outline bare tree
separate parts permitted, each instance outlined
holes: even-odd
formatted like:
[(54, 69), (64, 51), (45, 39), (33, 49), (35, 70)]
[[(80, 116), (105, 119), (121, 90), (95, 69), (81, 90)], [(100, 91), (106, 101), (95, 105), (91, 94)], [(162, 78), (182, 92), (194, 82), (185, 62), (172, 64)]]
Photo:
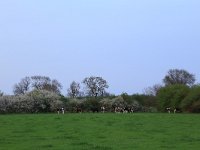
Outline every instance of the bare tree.
[(59, 94), (61, 93), (62, 86), (60, 82), (59, 82), (55, 79), (54, 78), (51, 82), (49, 91)]
[(85, 85), (87, 90), (87, 94), (90, 96), (96, 96), (94, 97), (100, 96), (104, 96), (105, 90), (105, 89), (109, 87), (106, 80), (105, 80), (101, 77), (96, 77), (92, 76), (90, 77), (86, 77), (83, 81), (83, 82)]
[(55, 79), (51, 80), (49, 77), (43, 76), (33, 76), (31, 77), (32, 81), (32, 86), (34, 89), (41, 90), (45, 90), (59, 94), (60, 94), (62, 87), (61, 83), (60, 83)]
[(15, 95), (19, 95), (24, 94), (32, 90), (45, 90), (56, 93), (56, 94), (60, 94), (62, 87), (61, 83), (60, 83), (55, 79), (51, 80), (49, 77), (43, 76), (34, 76), (30, 77), (27, 77), (23, 78), (20, 82), (14, 85), (14, 87), (13, 91)]
[(32, 86), (34, 89), (41, 90), (50, 85), (51, 79), (49, 77), (43, 76), (33, 76), (31, 77), (32, 81)]
[(29, 91), (31, 83), (31, 81), (30, 77), (26, 77), (22, 79), (21, 80), (19, 83), (14, 85), (14, 87), (13, 91), (15, 95), (19, 95), (24, 94)]
[(180, 84), (192, 86), (195, 82), (195, 76), (192, 74), (191, 74), (185, 70), (181, 69), (182, 70), (176, 69), (171, 69), (167, 72), (169, 73), (164, 77), (163, 82), (166, 84), (164, 85)]
[(144, 91), (145, 96), (146, 95), (149, 95), (156, 96), (158, 92), (163, 86), (159, 84), (155, 84), (154, 86), (146, 88)]
[(67, 90), (68, 92), (68, 96), (75, 98), (75, 97), (79, 96), (80, 92), (80, 84), (77, 82), (73, 81), (70, 85), (69, 89)]

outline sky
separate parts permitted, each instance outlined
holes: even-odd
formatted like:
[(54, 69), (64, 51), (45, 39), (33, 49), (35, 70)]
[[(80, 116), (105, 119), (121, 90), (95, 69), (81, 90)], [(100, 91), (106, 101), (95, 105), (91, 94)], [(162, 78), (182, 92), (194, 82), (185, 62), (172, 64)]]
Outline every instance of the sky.
[(0, 77), (0, 90), (7, 94), (12, 94), (14, 84), (19, 82), (24, 76), (43, 75), (55, 79), (62, 83), (63, 87), (62, 93), (66, 95), (67, 89), (72, 81), (82, 82), (85, 77), (94, 76), (100, 76), (107, 80), (109, 87), (108, 92), (115, 94), (120, 94), (125, 91), (129, 94), (142, 93), (144, 89), (155, 84), (159, 84), (167, 73), (169, 69), (184, 69), (191, 73), (195, 74), (198, 83), (200, 80), (199, 68), (200, 64), (199, 58), (200, 54), (200, 0), (16, 0), (0, 0), (0, 64), (1, 68)]

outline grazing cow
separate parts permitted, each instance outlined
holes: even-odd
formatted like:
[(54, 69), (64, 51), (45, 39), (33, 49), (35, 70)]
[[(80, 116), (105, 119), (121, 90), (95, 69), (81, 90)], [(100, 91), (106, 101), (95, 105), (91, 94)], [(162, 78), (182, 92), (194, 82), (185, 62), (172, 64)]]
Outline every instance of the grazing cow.
[(128, 110), (125, 110), (124, 108), (123, 113), (128, 113)]
[(102, 113), (106, 112), (105, 111), (105, 107), (103, 105), (101, 108)]
[(115, 113), (119, 113), (119, 107), (115, 107)]
[(115, 113), (123, 113), (124, 111), (124, 109), (120, 107), (115, 107)]
[(63, 115), (65, 112), (63, 106), (61, 109)]
[(57, 108), (57, 114), (60, 114), (60, 110), (61, 109)]
[(130, 111), (131, 114), (132, 112), (133, 114), (134, 110), (131, 106)]
[(174, 114), (175, 114), (177, 110), (176, 109), (175, 107), (174, 109)]
[(125, 107), (123, 110), (123, 113), (133, 113), (134, 111), (133, 107), (127, 107), (129, 106)]
[(171, 108), (169, 107), (167, 108), (166, 109), (169, 114), (171, 113)]
[(181, 109), (176, 107), (174, 109), (174, 113), (181, 113)]
[(166, 109), (169, 114), (171, 113), (171, 111), (175, 114), (176, 113), (180, 113), (181, 111), (181, 109), (176, 107), (175, 106), (173, 110), (172, 111), (170, 107), (167, 107)]
[(63, 107), (61, 108), (57, 108), (57, 114), (60, 114), (62, 112), (63, 115), (65, 112)]
[(128, 107), (124, 107), (126, 108), (123, 108), (123, 113), (128, 113), (129, 112), (129, 108)]

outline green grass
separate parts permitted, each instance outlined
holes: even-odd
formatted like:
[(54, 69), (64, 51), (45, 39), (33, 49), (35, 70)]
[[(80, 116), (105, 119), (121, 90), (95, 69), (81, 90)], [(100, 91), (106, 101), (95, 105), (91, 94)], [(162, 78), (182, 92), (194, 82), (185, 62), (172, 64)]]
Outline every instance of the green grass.
[(138, 113), (139, 114), (67, 114), (63, 115), (51, 114), (37, 114), (33, 115), (29, 114), (17, 115), (0, 115), (0, 150), (41, 150), (45, 149), (52, 150), (119, 150), (137, 149), (156, 150), (165, 149), (196, 150), (200, 148), (200, 115), (196, 114), (150, 114), (146, 113), (142, 114)]

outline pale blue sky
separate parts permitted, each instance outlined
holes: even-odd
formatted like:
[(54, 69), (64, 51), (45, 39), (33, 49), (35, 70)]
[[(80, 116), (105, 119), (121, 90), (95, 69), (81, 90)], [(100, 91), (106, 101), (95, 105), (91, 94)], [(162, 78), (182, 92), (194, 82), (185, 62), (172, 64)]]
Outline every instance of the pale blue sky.
[(199, 71), (200, 63), (200, 0), (0, 0), (0, 64), (1, 68), (0, 79), (0, 90), (11, 95), (13, 86), (18, 81), (25, 76), (38, 75), (45, 75), (59, 80), (64, 85), (63, 94), (66, 94), (66, 90), (73, 80), (81, 82), (83, 78), (91, 75), (100, 76), (107, 80), (110, 86), (109, 91), (116, 94), (126, 92), (130, 94), (137, 93), (142, 93), (144, 88), (161, 82), (168, 70), (172, 68), (185, 69), (195, 74), (198, 83), (200, 79)]

